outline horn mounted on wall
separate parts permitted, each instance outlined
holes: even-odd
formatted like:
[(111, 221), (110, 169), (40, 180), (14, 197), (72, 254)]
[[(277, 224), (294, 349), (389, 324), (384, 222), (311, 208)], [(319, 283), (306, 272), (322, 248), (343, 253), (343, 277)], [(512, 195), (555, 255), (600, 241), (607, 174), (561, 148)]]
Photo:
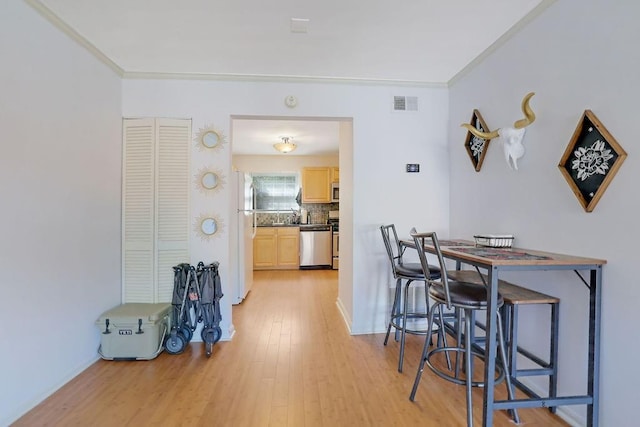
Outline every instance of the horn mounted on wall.
[(513, 127), (506, 127), (497, 129), (493, 131), (485, 132), (480, 131), (473, 126), (465, 122), (461, 126), (466, 128), (470, 132), (477, 137), (487, 140), (497, 138), (502, 141), (503, 149), (506, 161), (512, 169), (517, 170), (517, 160), (523, 156), (525, 151), (523, 143), (522, 145), (525, 132), (525, 128), (534, 122), (536, 118), (535, 114), (529, 105), (530, 99), (534, 96), (535, 92), (530, 92), (523, 98), (522, 105), (522, 111), (525, 117), (515, 122)]

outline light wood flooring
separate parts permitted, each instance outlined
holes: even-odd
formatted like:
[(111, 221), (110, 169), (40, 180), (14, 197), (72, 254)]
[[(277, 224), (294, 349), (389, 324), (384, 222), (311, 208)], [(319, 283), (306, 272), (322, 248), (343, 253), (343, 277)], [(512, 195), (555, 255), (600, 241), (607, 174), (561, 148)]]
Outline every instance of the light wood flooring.
[[(388, 346), (383, 346), (384, 334), (350, 336), (337, 307), (337, 272), (330, 270), (310, 271), (256, 271), (253, 290), (242, 304), (233, 308), (233, 319), (237, 332), (232, 341), (215, 343), (212, 358), (205, 358), (203, 343), (191, 343), (183, 354), (174, 356), (163, 353), (153, 361), (122, 362), (98, 361), (16, 422), (15, 426), (370, 426), (465, 426), (465, 389), (441, 379), (426, 369), (414, 403), (408, 399), (416, 371), (424, 337), (408, 335), (403, 373), (397, 373), (399, 344), (391, 339)], [(519, 410), (524, 426), (563, 426), (568, 425), (544, 409)], [(474, 389), (474, 421), (481, 426), (482, 389)], [(494, 417), (494, 426), (514, 426), (507, 414), (497, 411)], [(505, 396), (504, 383), (496, 387), (496, 393), (501, 399)]]

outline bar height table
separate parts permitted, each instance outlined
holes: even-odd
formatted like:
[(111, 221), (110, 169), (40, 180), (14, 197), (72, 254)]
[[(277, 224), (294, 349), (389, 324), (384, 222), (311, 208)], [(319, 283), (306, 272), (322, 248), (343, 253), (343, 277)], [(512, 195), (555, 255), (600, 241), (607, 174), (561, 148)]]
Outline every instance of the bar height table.
[[(483, 426), (487, 427), (493, 425), (493, 410), (515, 408), (550, 407), (569, 405), (587, 405), (587, 426), (598, 426), (599, 382), (601, 301), (602, 283), (602, 268), (606, 260), (589, 258), (518, 248), (497, 248), (476, 246), (474, 242), (456, 239), (439, 241), (441, 252), (445, 258), (456, 261), (457, 265), (462, 263), (486, 270), (488, 275), (488, 284), (487, 300), (485, 345), (486, 359), (484, 375)], [(589, 288), (589, 329), (587, 383), (587, 395), (561, 396), (550, 398), (531, 398), (495, 401), (494, 396), (495, 379), (493, 374), (495, 370), (497, 325), (496, 318), (499, 273), (506, 271), (526, 271), (545, 270), (574, 270), (579, 278)], [(404, 246), (415, 248), (414, 241), (402, 240)], [(435, 254), (433, 246), (424, 246), (424, 251)], [(579, 271), (589, 271), (588, 279), (583, 278)]]

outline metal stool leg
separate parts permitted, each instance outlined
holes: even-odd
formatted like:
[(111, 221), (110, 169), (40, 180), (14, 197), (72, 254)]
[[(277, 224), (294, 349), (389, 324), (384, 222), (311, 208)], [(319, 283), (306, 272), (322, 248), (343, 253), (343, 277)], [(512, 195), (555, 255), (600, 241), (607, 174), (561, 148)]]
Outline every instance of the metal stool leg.
[(472, 397), (472, 384), (473, 378), (471, 377), (472, 373), (472, 366), (473, 362), (472, 347), (471, 348), (472, 341), (471, 336), (472, 322), (471, 309), (465, 309), (465, 319), (464, 317), (465, 329), (464, 337), (465, 345), (465, 369), (467, 374), (466, 387), (467, 420), (467, 427), (473, 427)]
[[(403, 366), (403, 362), (405, 343), (406, 331), (407, 325), (408, 303), (408, 298), (409, 288), (412, 280), (408, 280), (404, 288), (404, 298), (401, 303), (403, 308), (403, 316), (401, 332), (400, 357), (399, 357), (398, 372), (402, 373)], [(428, 341), (431, 337), (427, 337)]]
[[(456, 339), (456, 346), (460, 348), (462, 341), (462, 337), (463, 333), (462, 330), (463, 326), (462, 321), (462, 310), (458, 308), (455, 309)], [(459, 357), (461, 357), (460, 353), (456, 351), (455, 370), (455, 376), (457, 379), (460, 375), (460, 364)]]
[[(390, 332), (394, 320), (399, 313), (399, 306), (401, 279), (397, 279), (396, 284), (393, 303), (391, 313), (391, 317), (390, 317), (384, 342), (385, 347), (387, 345)], [(396, 340), (398, 339), (397, 334), (397, 327), (396, 330)]]
[(434, 314), (437, 308), (441, 310), (441, 303), (437, 303), (432, 306), (432, 310), (429, 312), (428, 321), (428, 325), (427, 334), (425, 337), (425, 344), (424, 344), (419, 367), (410, 396), (410, 400), (414, 401), (418, 386), (426, 363), (428, 350), (432, 329)]

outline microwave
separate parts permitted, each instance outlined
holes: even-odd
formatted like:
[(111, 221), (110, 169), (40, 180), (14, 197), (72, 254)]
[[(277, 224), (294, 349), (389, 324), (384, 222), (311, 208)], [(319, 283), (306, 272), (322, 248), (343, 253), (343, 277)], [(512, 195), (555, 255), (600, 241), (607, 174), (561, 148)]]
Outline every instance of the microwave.
[(334, 203), (340, 202), (339, 201), (339, 183), (332, 183), (331, 186), (331, 202)]

